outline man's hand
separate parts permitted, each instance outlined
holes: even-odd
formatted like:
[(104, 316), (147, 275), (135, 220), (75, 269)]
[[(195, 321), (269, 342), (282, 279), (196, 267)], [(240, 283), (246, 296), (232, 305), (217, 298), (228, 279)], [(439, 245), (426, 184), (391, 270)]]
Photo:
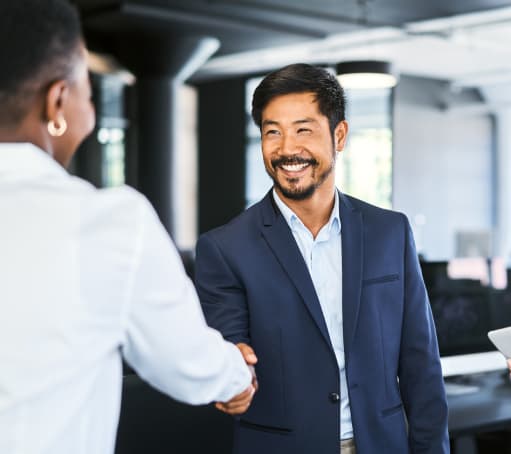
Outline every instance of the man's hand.
[(246, 390), (234, 397), (230, 401), (223, 403), (218, 401), (215, 405), (217, 409), (231, 415), (238, 415), (246, 412), (250, 405), (253, 397), (258, 388), (258, 385), (254, 367), (257, 362), (257, 358), (252, 348), (243, 342), (236, 345), (240, 350), (244, 358), (244, 359), (252, 373), (252, 382)]
[(219, 410), (225, 413), (232, 415), (239, 415), (246, 412), (250, 405), (255, 391), (255, 387), (251, 384), (246, 390), (234, 397), (229, 401), (224, 403), (220, 402), (215, 403), (215, 407)]
[(239, 349), (243, 356), (245, 361), (247, 364), (252, 374), (252, 386), (254, 387), (254, 391), (257, 391), (258, 387), (258, 384), (254, 366), (258, 360), (255, 354), (253, 349), (248, 345), (244, 343), (239, 343), (235, 345), (239, 348)]

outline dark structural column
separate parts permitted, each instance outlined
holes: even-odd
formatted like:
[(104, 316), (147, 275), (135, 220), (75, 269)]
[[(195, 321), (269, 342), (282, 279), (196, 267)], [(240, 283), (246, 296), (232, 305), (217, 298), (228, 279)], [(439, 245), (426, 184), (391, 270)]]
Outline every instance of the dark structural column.
[(173, 156), (176, 151), (173, 145), (174, 126), (175, 120), (174, 105), (176, 93), (176, 87), (171, 77), (152, 77), (138, 77), (136, 87), (138, 116), (137, 121), (138, 162), (137, 177), (138, 189), (148, 197), (158, 213), (162, 222), (169, 233), (173, 234), (173, 208), (172, 204), (173, 190), (172, 178), (173, 174)]
[(133, 71), (137, 78), (134, 92), (135, 102), (135, 117), (137, 161), (136, 187), (148, 197), (158, 213), (162, 222), (170, 234), (174, 234), (174, 189), (173, 177), (174, 173), (173, 164), (175, 154), (179, 152), (176, 148), (176, 124), (179, 114), (178, 107), (176, 103), (178, 90), (188, 77), (200, 67), (218, 48), (218, 40), (206, 37), (177, 37), (171, 40), (167, 38), (164, 42), (157, 42), (153, 39), (139, 39), (127, 44), (124, 62)]

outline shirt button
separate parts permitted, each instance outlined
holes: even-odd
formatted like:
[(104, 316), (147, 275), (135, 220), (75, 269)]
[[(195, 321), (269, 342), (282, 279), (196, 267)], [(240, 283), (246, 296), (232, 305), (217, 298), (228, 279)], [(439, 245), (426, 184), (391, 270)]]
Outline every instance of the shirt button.
[(333, 403), (335, 403), (339, 402), (340, 398), (339, 394), (334, 392), (333, 392), (329, 394), (329, 400)]

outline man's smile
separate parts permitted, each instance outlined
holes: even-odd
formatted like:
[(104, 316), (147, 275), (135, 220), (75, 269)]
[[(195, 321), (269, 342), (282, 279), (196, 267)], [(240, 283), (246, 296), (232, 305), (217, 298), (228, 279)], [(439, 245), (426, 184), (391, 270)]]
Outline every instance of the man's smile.
[(295, 164), (283, 164), (279, 167), (287, 172), (291, 172), (293, 173), (295, 172), (299, 172), (307, 167), (308, 167), (312, 164), (309, 162), (305, 163)]

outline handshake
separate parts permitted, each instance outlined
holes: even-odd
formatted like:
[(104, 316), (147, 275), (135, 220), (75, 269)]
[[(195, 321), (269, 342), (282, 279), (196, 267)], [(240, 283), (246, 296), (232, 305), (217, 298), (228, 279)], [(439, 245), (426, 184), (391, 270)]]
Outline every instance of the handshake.
[(247, 411), (252, 401), (254, 395), (258, 388), (257, 378), (255, 372), (254, 366), (257, 362), (257, 358), (252, 348), (244, 343), (235, 344), (239, 349), (252, 374), (252, 382), (246, 390), (235, 396), (227, 402), (217, 402), (215, 405), (218, 410), (231, 415), (239, 415)]

